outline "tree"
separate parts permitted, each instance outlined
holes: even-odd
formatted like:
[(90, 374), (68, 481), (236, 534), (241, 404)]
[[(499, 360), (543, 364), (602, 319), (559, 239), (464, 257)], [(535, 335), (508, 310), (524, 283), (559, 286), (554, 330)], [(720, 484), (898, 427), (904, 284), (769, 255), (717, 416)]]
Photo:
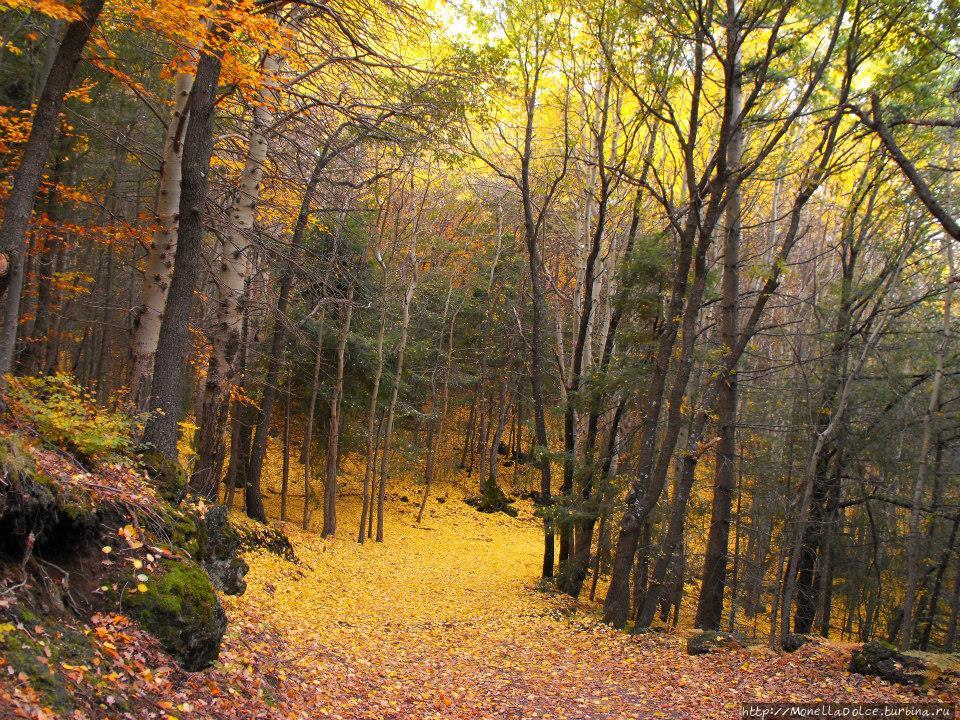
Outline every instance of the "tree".
[[(103, 0), (82, 0), (79, 14), (67, 24), (58, 50), (52, 61), (31, 121), (29, 135), (14, 177), (10, 193), (4, 205), (3, 223), (0, 227), (0, 300), (7, 294), (8, 316), (16, 319), (24, 280), (23, 266), (25, 237), (45, 165), (56, 136), (61, 108), (85, 46), (104, 6)], [(0, 375), (12, 370), (18, 323), (7, 320), (0, 334)]]
[(211, 27), (211, 42), (201, 52), (189, 100), (190, 118), (184, 137), (179, 226), (173, 273), (157, 345), (165, 350), (155, 361), (151, 389), (150, 409), (153, 413), (146, 424), (143, 438), (167, 458), (177, 460), (178, 422), (181, 416), (180, 403), (184, 366), (189, 348), (189, 322), (199, 273), (211, 157), (213, 153), (213, 125), (217, 91), (222, 64), (222, 43), (228, 39), (231, 29), (227, 21), (218, 18)]

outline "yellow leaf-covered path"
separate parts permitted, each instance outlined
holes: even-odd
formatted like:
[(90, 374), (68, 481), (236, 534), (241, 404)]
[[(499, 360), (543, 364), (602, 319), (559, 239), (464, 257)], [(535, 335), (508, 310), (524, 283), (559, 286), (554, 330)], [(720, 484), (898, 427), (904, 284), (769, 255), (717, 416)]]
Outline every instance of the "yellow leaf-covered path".
[[(684, 654), (682, 635), (663, 635), (634, 638), (599, 624), (593, 611), (537, 589), (542, 532), (528, 505), (517, 518), (477, 513), (450, 491), (445, 503), (431, 503), (432, 511), (421, 528), (415, 525), (416, 499), (395, 497), (389, 506), (385, 543), (356, 544), (357, 509), (348, 497), (342, 504), (339, 537), (327, 540), (286, 525), (301, 563), (295, 565), (263, 552), (252, 556), (247, 594), (226, 600), (232, 624), (222, 661), (227, 665), (249, 665), (271, 680), (261, 691), (288, 718), (612, 718), (729, 718), (738, 716), (740, 703), (747, 700), (889, 700), (916, 697), (912, 692), (845, 673), (846, 651), (835, 646), (807, 647), (795, 655), (778, 656), (761, 649), (694, 658)], [(252, 646), (247, 638), (261, 634), (266, 627), (276, 640)]]

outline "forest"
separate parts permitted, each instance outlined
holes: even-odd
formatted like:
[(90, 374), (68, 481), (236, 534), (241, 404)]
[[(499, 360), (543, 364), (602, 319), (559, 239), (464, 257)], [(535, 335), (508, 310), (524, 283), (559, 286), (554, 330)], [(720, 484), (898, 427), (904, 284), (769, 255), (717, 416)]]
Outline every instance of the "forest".
[(960, 223), (960, 4), (951, 0), (129, 0), (0, 0), (0, 714), (5, 718), (729, 718), (751, 702), (958, 702), (960, 697), (960, 348), (955, 339)]

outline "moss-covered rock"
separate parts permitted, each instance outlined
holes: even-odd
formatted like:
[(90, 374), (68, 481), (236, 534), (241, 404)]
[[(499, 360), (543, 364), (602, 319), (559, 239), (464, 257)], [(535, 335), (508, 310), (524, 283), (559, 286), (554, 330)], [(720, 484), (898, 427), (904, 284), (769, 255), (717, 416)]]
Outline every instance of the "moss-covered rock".
[(490, 513), (502, 512), (511, 517), (518, 517), (518, 510), (513, 506), (514, 500), (505, 494), (496, 482), (492, 482), (488, 480), (481, 483), (481, 495), (469, 498), (464, 501), (481, 512)]
[(171, 549), (180, 554), (184, 554), (195, 559), (199, 559), (205, 540), (205, 529), (201, 516), (191, 508), (184, 507), (176, 508), (163, 502), (157, 509), (157, 514), (162, 521), (164, 536), (164, 543), (169, 545)]
[(813, 637), (807, 634), (797, 633), (789, 633), (782, 638), (781, 645), (782, 649), (787, 653), (791, 653), (795, 652), (805, 645), (813, 641)]
[(702, 655), (718, 649), (738, 649), (744, 647), (744, 643), (733, 633), (720, 632), (711, 630), (702, 632), (690, 637), (687, 641), (687, 655)]
[(240, 550), (247, 551), (263, 549), (291, 562), (296, 562), (297, 560), (292, 544), (287, 536), (279, 529), (273, 526), (264, 526), (257, 523), (255, 527), (247, 527), (235, 528), (240, 536)]
[(227, 508), (221, 504), (207, 510), (203, 520), (203, 543), (200, 549), (199, 561), (215, 586), (226, 594), (239, 595), (245, 591), (246, 585), (244, 578), (249, 569), (248, 565), (240, 556), (242, 536), (230, 523)]
[(923, 685), (927, 678), (926, 664), (918, 658), (904, 654), (888, 643), (878, 640), (871, 640), (853, 651), (848, 668), (849, 672), (864, 675), (878, 676), (890, 682), (909, 685)]
[(176, 658), (186, 670), (195, 671), (210, 666), (217, 658), (227, 622), (225, 613), (207, 575), (197, 566), (183, 561), (165, 560), (147, 586), (146, 592), (135, 592), (125, 598), (124, 606), (128, 613), (157, 638), (168, 652)]
[(181, 502), (186, 494), (187, 484), (186, 474), (179, 463), (166, 457), (155, 448), (141, 448), (137, 455), (151, 483), (163, 499), (175, 506)]

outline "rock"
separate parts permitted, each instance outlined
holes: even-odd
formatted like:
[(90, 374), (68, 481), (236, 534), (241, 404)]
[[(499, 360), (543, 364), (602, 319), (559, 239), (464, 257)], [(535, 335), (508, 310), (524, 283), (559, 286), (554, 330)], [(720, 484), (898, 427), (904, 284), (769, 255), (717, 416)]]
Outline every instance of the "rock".
[(890, 682), (909, 685), (922, 685), (926, 679), (926, 665), (921, 659), (902, 654), (890, 644), (877, 640), (873, 640), (866, 643), (860, 648), (853, 651), (848, 668), (848, 672), (880, 677)]
[(705, 631), (693, 636), (687, 640), (687, 655), (703, 655), (717, 649), (739, 649), (745, 646), (736, 635), (729, 633), (713, 631)]
[(124, 609), (146, 629), (158, 639), (166, 650), (177, 659), (186, 670), (195, 671), (208, 667), (218, 658), (222, 638), (227, 626), (226, 615), (207, 575), (197, 566), (183, 561), (165, 560), (150, 580), (146, 592), (135, 592), (125, 597)]
[(796, 651), (806, 644), (814, 640), (810, 635), (799, 633), (789, 633), (782, 638), (781, 646), (784, 651), (788, 653), (792, 653)]
[(215, 505), (204, 514), (202, 539), (199, 554), (200, 564), (207, 573), (216, 588), (229, 595), (241, 595), (246, 589), (245, 576), (250, 567), (240, 556), (242, 539), (240, 533), (230, 524), (227, 509), (224, 505)]
[(297, 562), (293, 547), (288, 537), (278, 528), (271, 526), (259, 526), (254, 529), (242, 528), (238, 529), (240, 536), (240, 546), (242, 550), (250, 550), (263, 549), (291, 562)]
[(511, 505), (515, 502), (505, 494), (496, 482), (482, 481), (481, 486), (481, 495), (473, 497), (466, 498), (465, 502), (483, 513), (491, 513), (502, 512), (511, 517), (518, 517), (518, 510)]
[(166, 457), (156, 449), (150, 448), (144, 448), (139, 451), (139, 459), (145, 470), (148, 478), (157, 491), (160, 497), (175, 506), (181, 502), (186, 494), (187, 484), (187, 477), (179, 463)]

